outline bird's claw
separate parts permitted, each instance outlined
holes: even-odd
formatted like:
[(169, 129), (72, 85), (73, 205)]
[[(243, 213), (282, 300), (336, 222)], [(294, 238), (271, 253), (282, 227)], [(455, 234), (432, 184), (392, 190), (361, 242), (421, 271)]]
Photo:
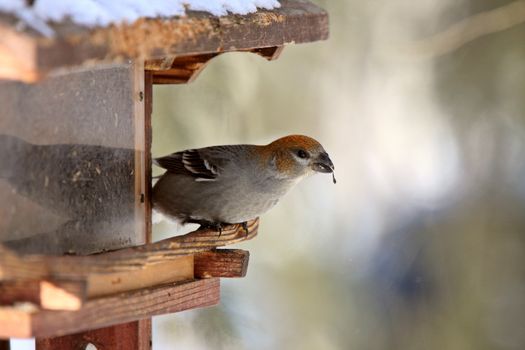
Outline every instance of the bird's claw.
[(217, 232), (218, 230), (218, 237), (220, 238), (222, 234), (223, 228), (221, 223), (218, 223), (214, 224), (214, 227)]
[(241, 223), (241, 225), (245, 232), (247, 238), (248, 234), (249, 236), (248, 224), (246, 220), (245, 222)]
[[(223, 227), (222, 223), (213, 223), (211, 226), (220, 234), (217, 236), (221, 237), (223, 229)], [(242, 229), (245, 231), (246, 237), (249, 235), (248, 223), (246, 222), (242, 222), (241, 225)]]
[(199, 229), (212, 229), (218, 232), (218, 237), (221, 237), (223, 229), (223, 225), (221, 223), (205, 222), (199, 222), (201, 226), (200, 227)]

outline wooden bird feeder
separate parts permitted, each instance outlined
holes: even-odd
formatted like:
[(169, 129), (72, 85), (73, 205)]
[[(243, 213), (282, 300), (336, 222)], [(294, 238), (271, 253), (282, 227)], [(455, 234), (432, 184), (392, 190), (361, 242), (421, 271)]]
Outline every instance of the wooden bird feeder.
[(152, 89), (154, 84), (180, 84), (192, 81), (212, 58), (225, 52), (252, 52), (271, 60), (276, 59), (285, 45), (327, 39), (328, 19), (325, 11), (307, 1), (282, 0), (280, 9), (258, 11), (248, 15), (213, 16), (206, 13), (188, 11), (187, 16), (164, 18), (141, 18), (132, 23), (93, 28), (78, 26), (69, 21), (49, 24), (56, 35), (48, 37), (20, 25), (18, 18), (0, 12), (0, 199), (0, 350), (9, 348), (8, 338), (36, 337), (37, 349), (83, 349), (89, 343), (103, 349), (151, 349), (151, 317), (220, 303), (219, 278), (244, 277), (250, 255), (247, 251), (216, 248), (255, 237), (259, 219), (249, 222), (248, 233), (237, 225), (226, 227), (220, 237), (214, 230), (201, 230), (155, 243), (151, 243), (151, 139)]

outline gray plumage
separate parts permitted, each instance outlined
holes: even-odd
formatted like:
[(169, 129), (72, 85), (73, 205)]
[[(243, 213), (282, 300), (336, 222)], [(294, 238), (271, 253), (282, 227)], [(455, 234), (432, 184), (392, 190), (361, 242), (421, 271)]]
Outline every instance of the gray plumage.
[[(264, 213), (276, 204), (283, 195), (287, 192), (303, 177), (313, 172), (312, 167), (306, 164), (300, 164), (301, 159), (296, 160), (297, 156), (292, 154), (299, 149), (308, 148), (309, 145), (302, 146), (295, 143), (289, 148), (271, 144), (265, 146), (243, 145), (216, 146), (186, 150), (155, 159), (155, 164), (167, 170), (153, 187), (153, 205), (156, 210), (183, 223), (191, 222), (206, 223), (243, 223)], [(310, 151), (313, 155), (326, 154), (317, 141)]]

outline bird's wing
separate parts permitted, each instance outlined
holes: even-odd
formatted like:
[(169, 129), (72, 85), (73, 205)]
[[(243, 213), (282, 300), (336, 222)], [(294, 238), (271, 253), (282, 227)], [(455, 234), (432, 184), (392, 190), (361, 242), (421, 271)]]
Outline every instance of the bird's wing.
[(216, 152), (211, 146), (210, 148), (198, 149), (192, 149), (175, 153), (155, 159), (154, 163), (172, 173), (185, 175), (194, 177), (196, 181), (215, 181), (220, 174), (221, 167), (226, 160), (221, 157), (217, 157)]

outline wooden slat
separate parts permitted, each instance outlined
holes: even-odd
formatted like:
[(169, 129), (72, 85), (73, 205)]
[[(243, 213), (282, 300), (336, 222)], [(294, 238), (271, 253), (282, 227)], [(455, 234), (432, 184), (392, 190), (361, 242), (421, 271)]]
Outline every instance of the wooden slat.
[(144, 120), (143, 124), (144, 128), (144, 163), (145, 169), (144, 174), (145, 186), (144, 199), (145, 211), (146, 237), (146, 242), (150, 243), (152, 240), (152, 203), (151, 199), (152, 185), (152, 156), (151, 152), (152, 142), (152, 123), (153, 101), (153, 81), (151, 72), (144, 70)]
[(24, 307), (13, 308), (11, 307), (0, 307), (0, 338), (13, 338), (23, 334), (25, 338), (26, 337), (30, 337), (31, 331), (31, 312), (34, 312), (36, 309), (28, 307), (25, 304)]
[(134, 183), (135, 221), (136, 226), (135, 231), (143, 238), (145, 243), (150, 243), (151, 232), (148, 233), (148, 225), (146, 219), (150, 210), (146, 203), (149, 202), (149, 197), (146, 197), (147, 188), (151, 187), (151, 179), (147, 179), (147, 167), (148, 165), (147, 154), (149, 150), (146, 149), (145, 135), (147, 127), (145, 115), (146, 111), (144, 98), (145, 92), (145, 80), (144, 63), (140, 60), (135, 60), (129, 78), (132, 83), (132, 100), (133, 105), (134, 153)]
[(0, 284), (0, 305), (8, 305), (12, 304), (16, 302), (29, 302), (35, 304), (40, 304), (40, 289), (41, 281), (11, 281)]
[(233, 277), (242, 277), (246, 276), (249, 259), (249, 252), (244, 250), (236, 249), (219, 249), (211, 251), (203, 252), (195, 254), (195, 276), (199, 278), (222, 277), (232, 278)]
[(205, 54), (177, 57), (175, 58), (169, 67), (162, 69), (162, 64), (156, 64), (157, 61), (153, 61), (148, 64), (153, 73), (153, 84), (178, 84), (189, 83), (195, 80), (208, 64), (210, 60), (221, 53), (209, 53)]
[(192, 254), (191, 255), (181, 256), (176, 259), (145, 266), (145, 268), (129, 271), (106, 274), (92, 274), (87, 277), (87, 289), (86, 294), (89, 299), (102, 296), (164, 284), (166, 283), (179, 281), (192, 280), (194, 276), (194, 262)]
[(181, 256), (209, 250), (220, 246), (229, 245), (255, 237), (258, 229), (259, 219), (248, 222), (248, 235), (240, 224), (225, 226), (221, 235), (213, 229), (201, 229), (182, 236), (175, 237), (153, 243), (90, 256), (56, 256), (26, 255), (22, 257), (16, 256), (0, 245), (0, 281), (15, 280), (54, 279), (60, 280), (77, 279), (85, 279), (89, 274), (106, 273), (120, 273), (143, 269), (150, 265), (175, 259)]
[[(187, 16), (168, 18), (148, 19), (142, 18), (133, 23), (117, 25), (92, 30), (67, 23), (50, 24), (56, 34), (54, 38), (43, 38), (39, 34), (28, 31), (17, 31), (14, 18), (7, 16), (0, 16), (0, 47), (5, 47), (8, 53), (2, 56), (4, 61), (13, 63), (11, 69), (3, 76), (28, 81), (33, 81), (52, 69), (102, 62), (114, 62), (123, 58), (151, 59), (184, 55), (244, 50), (254, 48), (280, 46), (292, 43), (301, 43), (327, 39), (328, 35), (328, 16), (324, 10), (306, 1), (296, 0), (281, 0), (281, 7), (273, 10), (261, 10), (244, 16), (234, 15), (216, 17), (206, 13), (189, 11)], [(24, 45), (23, 51), (19, 46)]]
[(194, 276), (194, 264), (193, 255), (185, 255), (163, 262), (147, 265), (142, 269), (137, 269), (130, 271), (111, 273), (101, 273), (86, 275), (84, 279), (73, 281), (48, 281), (44, 280), (12, 281), (0, 283), (0, 305), (8, 305), (18, 302), (30, 302), (45, 309), (60, 310), (78, 310), (86, 300), (98, 297), (160, 285), (172, 282), (192, 280)]
[[(211, 53), (195, 55), (172, 57), (150, 60), (145, 63), (146, 69), (152, 72), (153, 84), (180, 84), (189, 83), (195, 80), (213, 58), (216, 57), (222, 53)], [(238, 51), (250, 52), (263, 57), (270, 61), (278, 58), (283, 50), (285, 46), (276, 46), (272, 47), (268, 47), (240, 50)]]
[(80, 308), (85, 298), (86, 289), (85, 287), (85, 283), (81, 282), (63, 281), (41, 281), (40, 286), (40, 296), (41, 306), (46, 309), (55, 310), (76, 310)]
[(42, 259), (33, 259), (29, 260), (22, 259), (11, 251), (6, 248), (0, 243), (0, 281), (21, 280), (19, 279), (29, 280), (43, 279), (50, 275), (48, 266), (42, 263)]
[(65, 336), (50, 338), (36, 339), (36, 350), (60, 350), (85, 349), (88, 344), (94, 345), (97, 349), (126, 350), (142, 350), (151, 349), (151, 333), (146, 321), (135, 321), (122, 324)]
[(89, 301), (78, 311), (23, 310), (11, 307), (0, 307), (0, 337), (15, 337), (19, 338), (59, 336), (142, 319), (162, 314), (172, 313), (195, 308), (216, 305), (220, 299), (220, 283), (218, 278), (212, 278), (177, 284), (173, 284), (124, 293), (113, 296), (103, 297)]
[(78, 310), (81, 306), (86, 296), (86, 292), (85, 283), (80, 281), (44, 281), (23, 281), (7, 282), (0, 284), (0, 304), (12, 304), (16, 302), (30, 302), (47, 309), (56, 310)]
[[(15, 22), (7, 23), (0, 23), (0, 32), (2, 35), (0, 39), (0, 79), (30, 81), (35, 81), (39, 79), (34, 50), (36, 46), (34, 39), (29, 36), (21, 35), (10, 28)], [(23, 60), (17, 59), (25, 55), (27, 58)]]

